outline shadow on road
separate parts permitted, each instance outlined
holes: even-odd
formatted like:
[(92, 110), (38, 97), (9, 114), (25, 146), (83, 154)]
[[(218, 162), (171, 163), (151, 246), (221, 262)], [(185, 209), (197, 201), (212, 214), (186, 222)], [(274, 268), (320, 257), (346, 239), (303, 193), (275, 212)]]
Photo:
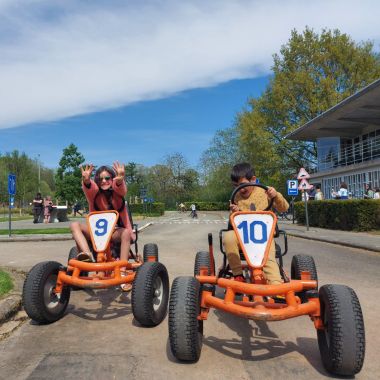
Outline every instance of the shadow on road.
[(331, 376), (325, 370), (322, 364), (317, 343), (317, 339), (301, 337), (297, 338), (297, 344), (289, 341), (282, 341), (274, 332), (270, 330), (268, 322), (262, 321), (251, 321), (255, 325), (251, 325), (250, 320), (241, 318), (215, 309), (214, 313), (220, 321), (237, 334), (242, 339), (221, 339), (214, 336), (206, 336), (203, 341), (204, 344), (230, 357), (248, 361), (261, 361), (280, 357), (292, 352), (297, 352), (303, 356), (312, 367), (321, 374)]
[(80, 306), (78, 307), (71, 303), (68, 308), (68, 312), (81, 318), (89, 320), (109, 320), (125, 316), (132, 312), (131, 307), (130, 295), (123, 293), (117, 289), (94, 290), (90, 289), (83, 290), (88, 296)]

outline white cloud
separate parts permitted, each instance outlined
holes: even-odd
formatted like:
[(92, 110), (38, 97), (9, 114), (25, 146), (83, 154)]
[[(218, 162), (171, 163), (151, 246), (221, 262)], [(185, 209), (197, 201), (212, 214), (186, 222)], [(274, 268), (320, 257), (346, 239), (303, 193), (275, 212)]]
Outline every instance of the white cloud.
[(273, 54), (287, 41), (293, 28), (301, 31), (307, 25), (319, 31), (323, 27), (336, 28), (351, 35), (356, 40), (372, 40), (379, 44), (380, 30), (378, 26), (379, 2), (367, 0), (305, 1), (199, 1), (156, 1), (128, 3), (121, 1), (100, 0), (88, 2), (70, 0), (53, 2), (46, 0), (0, 0), (0, 128), (7, 128), (33, 122), (58, 120), (65, 117), (118, 107), (138, 101), (163, 97), (191, 88), (211, 86), (229, 80), (269, 74)]

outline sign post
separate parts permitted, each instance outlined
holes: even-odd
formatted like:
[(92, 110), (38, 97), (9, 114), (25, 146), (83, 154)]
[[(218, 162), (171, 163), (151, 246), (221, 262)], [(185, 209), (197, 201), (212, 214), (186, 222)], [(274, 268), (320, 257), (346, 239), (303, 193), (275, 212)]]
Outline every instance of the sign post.
[(292, 222), (294, 225), (294, 200), (297, 195), (298, 197), (298, 180), (288, 180), (287, 183), (288, 196), (292, 196), (291, 206), (292, 208)]
[(307, 199), (305, 192), (306, 191), (312, 188), (314, 186), (309, 184), (308, 180), (310, 176), (307, 171), (303, 168), (301, 168), (299, 172), (297, 177), (300, 182), (298, 189), (302, 191), (302, 198), (304, 199), (305, 205), (305, 213), (306, 221), (307, 231), (309, 231), (309, 220), (308, 216)]
[(8, 184), (9, 204), (9, 237), (11, 237), (11, 209), (14, 208), (14, 196), (16, 193), (16, 175), (11, 173), (8, 176)]

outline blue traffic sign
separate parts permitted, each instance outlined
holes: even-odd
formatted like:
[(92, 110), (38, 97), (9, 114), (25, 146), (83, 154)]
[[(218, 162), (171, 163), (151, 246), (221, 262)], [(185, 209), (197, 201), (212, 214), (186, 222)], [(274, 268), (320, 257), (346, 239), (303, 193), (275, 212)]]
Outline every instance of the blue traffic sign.
[(288, 180), (287, 182), (288, 196), (297, 196), (298, 194), (298, 180)]
[(15, 195), (16, 193), (16, 175), (14, 174), (9, 174), (8, 177), (8, 191), (9, 195)]
[(15, 207), (14, 204), (14, 196), (10, 196), (9, 201), (9, 206), (10, 208), (14, 208)]

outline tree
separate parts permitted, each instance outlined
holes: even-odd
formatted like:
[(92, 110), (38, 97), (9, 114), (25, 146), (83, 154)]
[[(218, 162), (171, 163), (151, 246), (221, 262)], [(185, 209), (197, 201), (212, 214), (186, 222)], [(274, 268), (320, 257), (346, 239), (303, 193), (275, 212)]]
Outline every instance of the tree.
[(125, 176), (128, 186), (128, 197), (140, 196), (140, 190), (143, 186), (145, 189), (146, 185), (147, 169), (142, 165), (140, 165), (134, 162), (130, 162), (125, 165)]
[[(310, 28), (306, 28), (303, 34), (293, 30), (290, 39), (286, 45), (282, 46), (279, 54), (274, 54), (273, 76), (264, 94), (257, 99), (251, 99), (248, 103), (248, 110), (243, 111), (238, 117), (237, 127), (240, 143), (247, 159), (262, 169), (261, 163), (267, 162), (267, 166), (274, 165), (267, 175), (272, 175), (278, 170), (283, 173), (292, 172), (303, 166), (311, 167), (316, 165), (316, 148), (314, 143), (306, 142), (296, 142), (283, 138), (288, 134), (368, 84), (380, 77), (380, 65), (379, 56), (373, 52), (373, 46), (372, 42), (355, 43), (347, 34), (343, 34), (337, 30), (322, 30), (320, 36)], [(268, 161), (273, 154), (277, 156)]]
[[(7, 152), (4, 156), (0, 156), (0, 203), (8, 203), (8, 191), (7, 186), (8, 178), (8, 174), (12, 173), (16, 175), (16, 192), (15, 199), (17, 206), (22, 207), (27, 206), (32, 200), (38, 190), (38, 161), (29, 157), (24, 153), (15, 150), (12, 152)], [(53, 178), (53, 171), (54, 170), (42, 167), (41, 170), (41, 189), (43, 194), (48, 195), (53, 195), (54, 189), (54, 183), (51, 179)]]
[(200, 160), (202, 184), (201, 199), (208, 201), (226, 201), (230, 195), (231, 191), (231, 186), (230, 173), (233, 165), (244, 160), (244, 152), (240, 149), (239, 135), (236, 126), (222, 130), (218, 130), (211, 142), (209, 147), (202, 155)]
[(67, 201), (71, 204), (74, 204), (76, 200), (83, 200), (83, 192), (81, 186), (81, 173), (80, 166), (85, 162), (84, 156), (79, 152), (77, 147), (73, 144), (71, 144), (63, 150), (63, 155), (59, 162), (59, 167), (55, 176), (56, 184), (56, 196), (63, 200)]

